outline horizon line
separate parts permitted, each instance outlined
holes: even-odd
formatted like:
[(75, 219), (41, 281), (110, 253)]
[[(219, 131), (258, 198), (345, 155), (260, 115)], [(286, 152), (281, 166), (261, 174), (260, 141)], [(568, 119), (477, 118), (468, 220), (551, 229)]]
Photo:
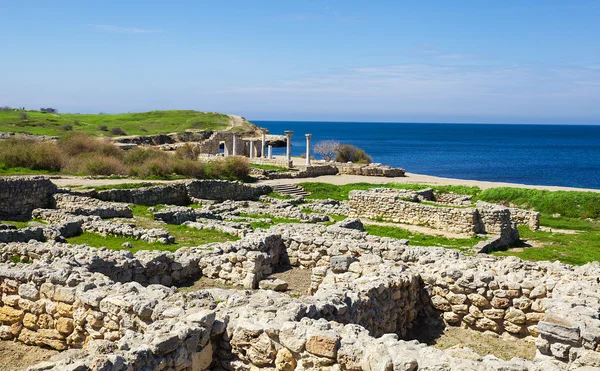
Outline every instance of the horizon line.
[(481, 122), (426, 122), (424, 121), (420, 122), (398, 121), (350, 121), (328, 120), (261, 120), (247, 119), (250, 123), (261, 122), (279, 122), (284, 123), (288, 122), (305, 123), (353, 123), (376, 124), (429, 124), (452, 125), (521, 125), (544, 126), (600, 126), (600, 122), (596, 123), (573, 123), (569, 124), (565, 123), (503, 123)]

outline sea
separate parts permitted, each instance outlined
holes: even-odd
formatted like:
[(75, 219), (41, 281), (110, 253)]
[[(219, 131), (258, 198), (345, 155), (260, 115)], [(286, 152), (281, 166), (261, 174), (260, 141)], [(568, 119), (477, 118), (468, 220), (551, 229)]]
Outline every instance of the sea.
[[(292, 153), (295, 157), (306, 152), (305, 134), (312, 133), (312, 144), (329, 139), (354, 145), (363, 149), (378, 163), (403, 168), (408, 172), (452, 178), (517, 183), (535, 185), (548, 185), (600, 189), (600, 125), (547, 125), (489, 124), (406, 123), (334, 122), (265, 121), (251, 121), (257, 125), (269, 129), (271, 134), (283, 134), (285, 130), (293, 130)], [(274, 154), (285, 154), (285, 148), (273, 148)]]

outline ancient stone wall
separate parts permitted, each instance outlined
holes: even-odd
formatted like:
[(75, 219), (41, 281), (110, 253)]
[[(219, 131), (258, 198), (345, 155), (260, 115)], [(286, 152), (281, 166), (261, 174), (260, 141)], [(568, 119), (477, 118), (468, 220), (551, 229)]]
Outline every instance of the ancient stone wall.
[(105, 201), (137, 204), (151, 206), (159, 204), (180, 205), (185, 205), (189, 204), (189, 200), (186, 187), (184, 183), (174, 183), (166, 185), (157, 185), (146, 187), (131, 189), (115, 189), (100, 191), (91, 196)]
[(405, 201), (399, 198), (397, 191), (382, 192), (353, 190), (349, 194), (350, 217), (363, 217), (401, 223), (427, 226), (433, 228), (446, 230), (451, 232), (471, 234), (483, 232), (478, 222), (478, 211), (473, 208), (461, 208), (441, 207), (421, 204), (417, 202)]
[(32, 211), (37, 208), (48, 208), (53, 204), (52, 195), (57, 192), (57, 188), (48, 178), (42, 177), (0, 177), (0, 220), (26, 220), (30, 219)]
[(340, 174), (351, 175), (368, 176), (391, 177), (401, 177), (405, 176), (405, 170), (400, 168), (392, 168), (392, 167), (374, 163), (365, 165), (359, 164), (353, 164), (335, 163), (335, 165), (338, 169)]
[(511, 220), (519, 225), (527, 225), (530, 229), (534, 231), (539, 229), (540, 225), (540, 213), (538, 212), (516, 208), (509, 208), (511, 215)]
[(264, 185), (256, 186), (247, 185), (239, 182), (235, 182), (216, 180), (193, 180), (195, 181), (190, 181), (185, 184), (188, 196), (199, 199), (204, 199), (221, 201), (230, 200), (240, 201), (247, 200), (257, 200), (260, 196), (272, 192), (272, 188)]

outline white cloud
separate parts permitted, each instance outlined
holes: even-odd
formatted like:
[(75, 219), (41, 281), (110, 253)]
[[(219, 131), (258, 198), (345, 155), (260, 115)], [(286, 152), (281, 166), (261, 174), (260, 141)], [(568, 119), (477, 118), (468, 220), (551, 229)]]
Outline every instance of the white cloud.
[(86, 25), (89, 27), (102, 31), (119, 33), (138, 34), (159, 33), (163, 31), (156, 29), (145, 29), (134, 27), (124, 27), (113, 25), (93, 24), (95, 25)]
[(342, 70), (332, 74), (281, 81), (254, 86), (240, 86), (221, 92), (242, 95), (259, 105), (264, 101), (275, 102), (282, 108), (296, 108), (309, 111), (326, 110), (333, 112), (353, 111), (366, 113), (383, 111), (401, 114), (409, 112), (439, 115), (452, 114), (486, 115), (579, 116), (584, 114), (600, 116), (600, 71), (582, 67), (563, 67), (559, 68), (520, 66), (469, 66), (414, 64), (399, 64), (388, 66), (371, 66)]

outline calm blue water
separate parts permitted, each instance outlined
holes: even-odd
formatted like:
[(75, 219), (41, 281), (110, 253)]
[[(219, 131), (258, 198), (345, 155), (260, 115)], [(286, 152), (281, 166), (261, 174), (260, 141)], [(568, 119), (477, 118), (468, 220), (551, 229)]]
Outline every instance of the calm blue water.
[[(431, 175), (456, 178), (519, 183), (538, 185), (550, 185), (580, 187), (600, 189), (600, 126), (544, 125), (449, 124), (302, 122), (252, 121), (257, 125), (269, 129), (272, 134), (283, 134), (283, 130), (293, 130), (295, 134), (292, 139), (293, 155), (299, 155), (305, 152), (305, 133), (313, 133), (313, 144), (324, 139), (333, 139), (363, 148), (377, 162), (405, 169), (409, 172)], [(285, 154), (285, 148), (274, 149), (275, 154)]]

